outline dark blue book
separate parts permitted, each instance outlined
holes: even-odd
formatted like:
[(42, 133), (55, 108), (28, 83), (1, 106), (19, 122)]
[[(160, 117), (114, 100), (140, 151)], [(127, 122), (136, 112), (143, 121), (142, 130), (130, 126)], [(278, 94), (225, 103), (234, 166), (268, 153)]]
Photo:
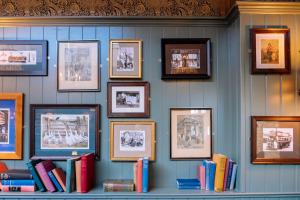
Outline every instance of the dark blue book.
[(35, 181), (33, 180), (2, 180), (2, 185), (4, 186), (8, 186), (12, 185), (17, 186), (33, 186), (35, 185)]
[(230, 159), (229, 161), (229, 165), (228, 174), (226, 182), (226, 188), (224, 189), (229, 190), (230, 186), (231, 179), (232, 175), (232, 171), (234, 162)]
[(177, 188), (180, 189), (200, 189), (200, 185), (196, 186), (198, 185), (193, 186), (189, 185), (191, 186), (179, 185), (181, 186), (177, 185)]
[(209, 184), (209, 189), (210, 191), (214, 191), (214, 183), (215, 177), (216, 167), (216, 163), (211, 161), (209, 165), (209, 182), (208, 180)]
[(28, 168), (29, 171), (33, 177), (34, 180), (36, 185), (37, 185), (38, 190), (45, 193), (46, 189), (41, 180), (35, 168), (35, 165), (41, 161), (42, 160), (33, 160), (27, 163), (26, 164)]
[(190, 186), (188, 185), (193, 186), (200, 186), (200, 181), (197, 179), (176, 179), (176, 182), (178, 186)]
[(49, 171), (48, 174), (51, 180), (54, 184), (58, 191), (63, 192), (64, 190), (63, 189), (56, 178), (52, 172), (53, 171)]
[(143, 161), (142, 179), (142, 192), (146, 193), (147, 191), (148, 193), (148, 182), (149, 176), (148, 178), (149, 174), (148, 176), (149, 172), (148, 173), (149, 169), (149, 162), (148, 158), (144, 158)]

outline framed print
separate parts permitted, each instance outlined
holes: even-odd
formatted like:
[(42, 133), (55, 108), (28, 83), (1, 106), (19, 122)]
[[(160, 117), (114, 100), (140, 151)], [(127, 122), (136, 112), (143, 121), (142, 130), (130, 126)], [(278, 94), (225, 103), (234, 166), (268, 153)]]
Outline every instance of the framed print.
[(162, 79), (207, 79), (211, 77), (211, 72), (210, 49), (210, 39), (206, 38), (194, 38), (190, 39), (161, 39), (162, 57)]
[(47, 76), (47, 41), (43, 40), (0, 40), (0, 76)]
[(100, 153), (100, 132), (99, 127), (100, 121), (99, 117), (100, 111), (100, 105), (95, 104), (79, 105), (66, 104), (66, 105), (58, 104), (60, 105), (52, 104), (33, 104), (29, 106), (31, 110), (30, 117), (31, 122), (30, 127), (30, 155), (31, 159), (42, 159), (61, 160), (65, 160), (73, 156), (77, 156), (88, 153), (94, 153), (96, 158), (99, 159)]
[(108, 106), (107, 113), (108, 117), (150, 117), (150, 84), (147, 82), (108, 82), (107, 87)]
[(252, 74), (286, 74), (290, 73), (291, 69), (290, 62), (290, 38), (289, 29), (277, 29), (259, 28), (251, 29), (252, 57)]
[(64, 92), (71, 91), (100, 91), (100, 83), (99, 76), (100, 78), (99, 61), (99, 41), (88, 40), (84, 41), (58, 41), (58, 71), (57, 75), (58, 83), (58, 91)]
[(110, 40), (110, 52), (109, 63), (110, 63), (109, 67), (110, 75), (109, 73), (111, 79), (141, 79), (142, 77), (142, 41), (140, 40)]
[(111, 121), (110, 124), (110, 159), (114, 161), (135, 161), (143, 157), (148, 157), (151, 162), (155, 160), (155, 121)]
[(171, 133), (170, 142), (170, 156), (171, 160), (184, 160), (201, 159), (210, 159), (212, 156), (212, 108), (170, 108), (170, 129)]
[(252, 144), (251, 157), (251, 164), (300, 164), (300, 117), (286, 116), (251, 116), (251, 140)]
[(0, 93), (0, 159), (7, 160), (22, 160), (22, 154), (23, 146), (22, 148), (23, 140), (23, 93)]

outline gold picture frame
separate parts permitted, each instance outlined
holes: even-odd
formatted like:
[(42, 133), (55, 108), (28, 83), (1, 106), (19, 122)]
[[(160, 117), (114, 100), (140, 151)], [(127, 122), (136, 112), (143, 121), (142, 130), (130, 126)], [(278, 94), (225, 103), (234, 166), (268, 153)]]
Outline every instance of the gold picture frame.
[(0, 133), (0, 159), (11, 160), (21, 160), (23, 157), (22, 153), (23, 149), (23, 93), (0, 93)]
[(109, 78), (112, 79), (141, 79), (142, 77), (142, 40), (130, 39), (123, 40), (117, 39), (112, 39), (114, 40), (110, 40), (109, 61)]
[(155, 128), (156, 126), (154, 121), (110, 121), (110, 159), (113, 161), (135, 161), (139, 159), (139, 158), (148, 157), (150, 161), (155, 161), (155, 144), (156, 142), (155, 137), (156, 133)]

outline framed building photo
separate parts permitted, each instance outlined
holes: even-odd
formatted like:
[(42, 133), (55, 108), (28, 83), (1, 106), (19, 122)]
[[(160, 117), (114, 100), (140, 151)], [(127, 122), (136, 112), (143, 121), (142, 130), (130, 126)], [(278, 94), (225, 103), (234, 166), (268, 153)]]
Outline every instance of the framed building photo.
[(107, 86), (107, 90), (108, 106), (107, 112), (108, 117), (150, 117), (150, 84), (147, 82), (108, 82)]
[(0, 40), (0, 76), (47, 76), (47, 41), (43, 40)]
[(151, 162), (155, 160), (155, 121), (111, 121), (110, 124), (110, 159), (114, 161), (135, 161), (143, 157), (148, 157)]
[(251, 119), (251, 143), (252, 141), (251, 160), (252, 164), (300, 164), (300, 117), (286, 116), (252, 116)]
[(211, 77), (211, 72), (210, 49), (210, 39), (206, 38), (194, 38), (190, 39), (161, 39), (162, 57), (162, 79), (207, 79)]
[(23, 131), (23, 93), (0, 93), (0, 159), (7, 160), (21, 160), (23, 156), (22, 157)]
[(206, 159), (210, 159), (212, 156), (212, 108), (170, 108), (170, 129), (171, 133), (170, 142), (170, 156), (171, 160), (179, 160)]
[(259, 28), (251, 29), (252, 57), (252, 71), (251, 69), (252, 74), (286, 74), (290, 73), (291, 69), (290, 62), (290, 38), (289, 29), (277, 29)]
[(109, 61), (110, 78), (113, 79), (141, 79), (142, 77), (142, 41), (140, 40), (110, 40), (110, 56)]
[(73, 156), (78, 156), (87, 153), (94, 153), (96, 158), (99, 159), (100, 153), (100, 132), (99, 127), (100, 121), (99, 117), (100, 111), (100, 105), (95, 104), (81, 105), (74, 105), (70, 104), (66, 105), (44, 104), (34, 104), (29, 106), (31, 110), (30, 117), (31, 122), (30, 127), (30, 155), (31, 159), (43, 159), (64, 160)]
[(71, 91), (100, 91), (100, 83), (99, 76), (100, 78), (99, 61), (99, 41), (86, 40), (88, 41), (58, 41), (58, 71), (57, 75), (58, 83), (58, 91), (64, 92)]

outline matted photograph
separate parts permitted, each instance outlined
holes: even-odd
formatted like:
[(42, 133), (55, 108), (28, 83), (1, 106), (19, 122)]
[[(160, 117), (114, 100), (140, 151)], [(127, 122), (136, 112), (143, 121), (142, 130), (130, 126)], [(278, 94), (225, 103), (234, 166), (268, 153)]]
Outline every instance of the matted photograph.
[(9, 124), (10, 114), (10, 110), (7, 108), (0, 108), (0, 144), (8, 144), (9, 142)]
[(263, 128), (263, 151), (274, 151), (281, 152), (279, 151), (286, 152), (292, 152), (293, 150), (293, 129), (291, 128)]

